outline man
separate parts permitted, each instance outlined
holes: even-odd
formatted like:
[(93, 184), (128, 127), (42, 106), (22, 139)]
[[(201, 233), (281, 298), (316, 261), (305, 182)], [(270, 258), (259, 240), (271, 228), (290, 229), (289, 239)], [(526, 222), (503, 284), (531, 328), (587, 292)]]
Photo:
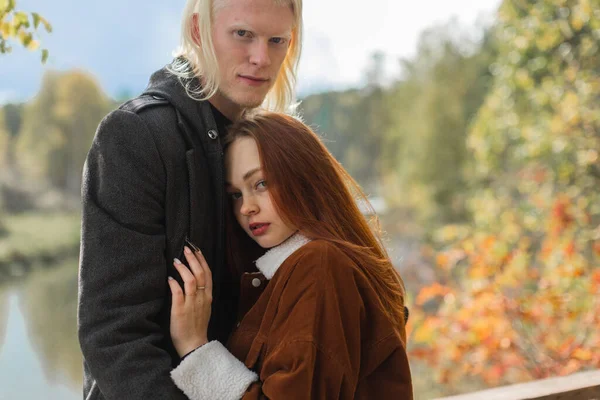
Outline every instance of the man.
[(146, 92), (108, 115), (100, 124), (86, 162), (82, 191), (83, 210), (79, 286), (79, 338), (84, 360), (84, 398), (89, 399), (186, 399), (168, 375), (180, 360), (173, 348), (169, 332), (170, 293), (167, 282), (168, 276), (178, 277), (172, 265), (173, 258), (182, 259), (183, 247), (187, 240), (198, 245), (213, 269), (214, 305), (208, 336), (224, 341), (231, 331), (236, 313), (234, 277), (224, 269), (225, 247), (225, 191), (222, 144), (225, 127), (249, 108), (267, 104), (272, 110), (285, 111), (292, 99), (296, 68), (300, 52), (302, 0), (188, 0), (184, 13), (180, 53), (172, 64), (152, 75)]

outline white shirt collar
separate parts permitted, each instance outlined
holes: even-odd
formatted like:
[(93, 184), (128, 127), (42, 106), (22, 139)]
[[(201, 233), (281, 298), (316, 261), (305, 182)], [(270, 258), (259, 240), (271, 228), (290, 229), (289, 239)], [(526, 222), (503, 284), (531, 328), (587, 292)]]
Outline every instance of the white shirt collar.
[(269, 280), (274, 276), (278, 269), (289, 256), (304, 245), (311, 241), (300, 233), (296, 233), (277, 246), (270, 249), (262, 256), (255, 261), (255, 263), (260, 272)]

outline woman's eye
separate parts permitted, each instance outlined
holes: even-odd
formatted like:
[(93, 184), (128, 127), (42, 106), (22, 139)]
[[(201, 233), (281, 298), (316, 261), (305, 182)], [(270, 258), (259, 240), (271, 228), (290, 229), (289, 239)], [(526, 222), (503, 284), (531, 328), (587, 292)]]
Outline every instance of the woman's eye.
[(237, 192), (232, 193), (228, 194), (231, 196), (232, 200), (237, 200), (241, 198), (242, 197), (241, 193)]
[(263, 189), (267, 187), (267, 185), (266, 181), (262, 180), (258, 182), (257, 181), (256, 188), (259, 189)]
[(248, 31), (246, 30), (240, 30), (242, 29), (238, 30), (237, 29), (236, 34), (240, 37), (246, 37), (248, 33)]

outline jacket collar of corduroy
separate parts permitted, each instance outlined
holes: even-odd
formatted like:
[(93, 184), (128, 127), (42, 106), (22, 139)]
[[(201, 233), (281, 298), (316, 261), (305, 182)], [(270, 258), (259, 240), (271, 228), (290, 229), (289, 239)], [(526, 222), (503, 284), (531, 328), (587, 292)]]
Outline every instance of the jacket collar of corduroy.
[(270, 249), (262, 256), (255, 261), (255, 263), (259, 271), (270, 281), (284, 261), (296, 251), (311, 240), (299, 233), (296, 233), (279, 245)]

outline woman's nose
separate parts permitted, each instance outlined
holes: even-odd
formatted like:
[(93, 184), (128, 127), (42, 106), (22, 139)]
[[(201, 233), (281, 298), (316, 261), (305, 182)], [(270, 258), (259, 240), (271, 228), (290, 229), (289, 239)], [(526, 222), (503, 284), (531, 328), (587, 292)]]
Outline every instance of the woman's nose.
[(247, 197), (244, 197), (243, 203), (240, 212), (244, 215), (253, 215), (257, 213), (259, 209), (258, 206), (251, 196)]

